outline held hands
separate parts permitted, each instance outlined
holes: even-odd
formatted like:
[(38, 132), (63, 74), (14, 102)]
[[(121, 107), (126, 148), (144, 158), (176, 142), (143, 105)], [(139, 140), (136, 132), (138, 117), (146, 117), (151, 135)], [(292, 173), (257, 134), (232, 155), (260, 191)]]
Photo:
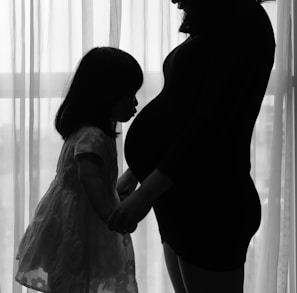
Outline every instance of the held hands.
[(121, 233), (125, 233), (127, 232), (131, 233), (137, 228), (137, 223), (141, 221), (148, 213), (151, 208), (151, 204), (139, 195), (137, 191), (135, 191), (128, 197), (124, 200), (116, 207), (111, 215), (108, 220), (108, 225), (110, 230), (114, 230)]
[[(108, 220), (108, 225), (111, 230), (115, 230), (121, 233), (129, 232), (134, 227), (136, 227), (137, 223), (143, 219), (147, 215), (153, 204), (156, 199), (173, 186), (173, 181), (157, 169), (156, 169), (149, 174), (138, 189), (133, 192), (120, 203), (114, 210)], [(129, 175), (133, 174), (130, 170), (131, 174)]]

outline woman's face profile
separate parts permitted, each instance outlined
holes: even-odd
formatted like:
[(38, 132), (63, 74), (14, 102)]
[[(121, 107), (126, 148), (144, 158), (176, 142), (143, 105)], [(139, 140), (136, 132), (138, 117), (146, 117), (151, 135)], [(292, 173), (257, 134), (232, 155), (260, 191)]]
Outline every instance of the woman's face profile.
[(174, 4), (177, 4), (177, 8), (180, 9), (184, 9), (182, 10), (187, 11), (189, 7), (189, 2), (190, 4), (191, 0), (172, 0), (170, 1)]

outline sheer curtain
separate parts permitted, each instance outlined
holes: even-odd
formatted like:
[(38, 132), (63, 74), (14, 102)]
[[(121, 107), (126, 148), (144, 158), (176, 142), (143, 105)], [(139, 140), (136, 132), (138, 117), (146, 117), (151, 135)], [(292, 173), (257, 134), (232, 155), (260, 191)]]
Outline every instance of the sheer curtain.
[[(13, 280), (16, 265), (15, 256), (17, 246), (38, 202), (54, 175), (56, 164), (62, 141), (53, 126), (54, 117), (72, 72), (83, 53), (93, 46), (112, 45), (126, 50), (135, 56), (144, 70), (145, 82), (138, 95), (139, 110), (157, 94), (163, 85), (162, 62), (170, 50), (186, 38), (177, 32), (181, 17), (177, 9), (167, 0), (55, 0), (41, 1), (35, 0), (0, 0), (0, 162), (0, 293), (28, 292)], [(251, 242), (246, 263), (245, 293), (296, 293), (295, 188), (295, 166), (294, 121), (296, 112), (294, 66), (295, 21), (293, 12), (296, 8), (290, 0), (278, 0), (264, 5), (273, 23), (277, 44), (276, 61), (261, 112), (256, 124), (252, 146), (252, 174), (260, 193), (263, 213), (261, 227)], [(173, 293), (165, 267), (160, 239), (154, 215), (150, 213), (139, 225), (137, 231), (132, 235), (135, 249), (137, 277), (141, 293)], [(122, 148), (129, 122), (122, 127), (122, 136), (118, 139), (119, 165), (121, 171), (126, 168)]]

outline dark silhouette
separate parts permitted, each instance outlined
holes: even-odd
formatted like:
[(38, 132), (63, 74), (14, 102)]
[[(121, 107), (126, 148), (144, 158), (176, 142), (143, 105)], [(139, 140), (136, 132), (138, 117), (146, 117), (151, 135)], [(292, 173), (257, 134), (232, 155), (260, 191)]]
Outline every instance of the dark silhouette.
[(172, 0), (186, 13), (180, 31), (190, 34), (187, 40), (172, 51), (164, 61), (164, 86), (160, 94), (142, 110), (133, 122), (128, 132), (125, 144), (125, 155), (129, 168), (119, 181), (118, 192), (132, 191), (136, 181), (141, 183), (140, 187), (129, 195), (115, 210), (110, 220), (110, 228), (122, 231), (143, 219), (152, 206), (157, 219), (169, 274), (176, 292), (200, 293), (238, 293), (243, 292), (244, 266), (248, 244), (259, 227), (261, 218), (261, 208), (258, 194), (250, 175), (250, 146), (253, 129), (260, 109), (274, 61), (275, 43), (273, 32), (269, 18), (260, 3), (252, 0), (209, 1), (187, 0)]
[(57, 166), (57, 174), (36, 209), (35, 214), (20, 243), (17, 256), (19, 267), (15, 278), (20, 284), (39, 291), (57, 293), (91, 293), (107, 291), (112, 292), (133, 293), (137, 292), (133, 246), (129, 233), (123, 235), (108, 229), (107, 220), (113, 210), (119, 203), (120, 199), (115, 189), (118, 175), (116, 145), (116, 122), (127, 122), (135, 114), (137, 102), (135, 95), (143, 81), (142, 71), (136, 60), (129, 54), (121, 50), (109, 47), (91, 49), (82, 59), (75, 73), (66, 97), (58, 110), (55, 122), (56, 128), (64, 140)]

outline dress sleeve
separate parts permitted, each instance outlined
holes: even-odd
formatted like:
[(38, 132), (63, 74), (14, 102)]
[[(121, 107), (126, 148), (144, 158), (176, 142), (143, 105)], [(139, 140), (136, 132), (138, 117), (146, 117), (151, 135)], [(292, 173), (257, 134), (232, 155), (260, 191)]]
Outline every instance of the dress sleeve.
[(75, 159), (78, 155), (85, 154), (94, 154), (104, 161), (104, 159), (106, 156), (105, 136), (106, 136), (100, 129), (93, 127), (89, 127), (91, 128), (86, 128), (82, 133), (76, 143), (74, 147), (74, 155)]

